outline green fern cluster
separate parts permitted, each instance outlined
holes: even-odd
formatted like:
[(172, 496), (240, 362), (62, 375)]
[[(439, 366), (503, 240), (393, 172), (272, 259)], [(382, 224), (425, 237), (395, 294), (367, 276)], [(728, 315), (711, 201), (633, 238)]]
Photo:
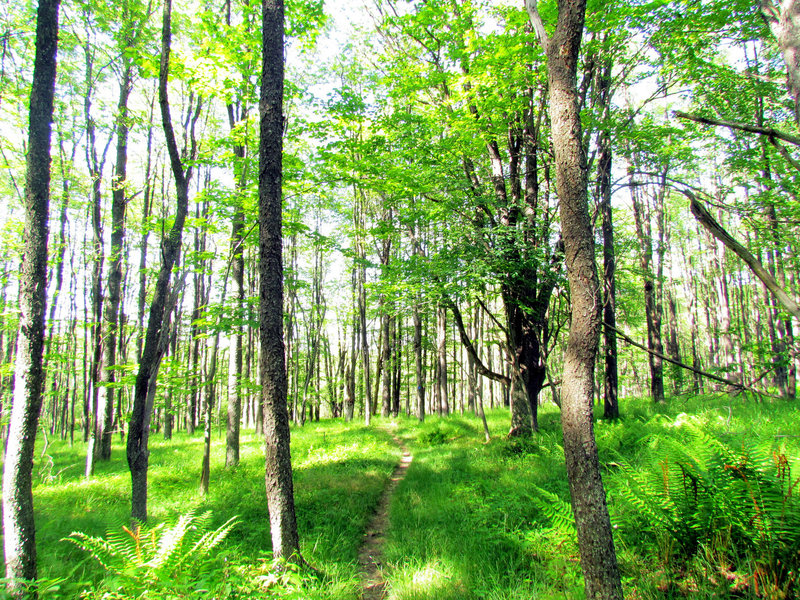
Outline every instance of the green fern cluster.
[(680, 570), (701, 558), (710, 577), (733, 580), (762, 596), (781, 598), (796, 590), (800, 561), (800, 478), (793, 479), (788, 459), (780, 451), (764, 451), (750, 440), (723, 441), (709, 434), (697, 422), (688, 419), (645, 439), (649, 447), (643, 466), (635, 467), (629, 462), (620, 460), (612, 491), (616, 506), (615, 521), (622, 535), (650, 536), (658, 549), (658, 558), (665, 567)]
[[(178, 598), (190, 595), (197, 597), (206, 591), (206, 580), (211, 581), (210, 572), (214, 558), (213, 552), (225, 538), (238, 521), (234, 517), (216, 529), (211, 529), (211, 511), (198, 514), (191, 511), (179, 517), (171, 527), (163, 523), (153, 527), (138, 525), (109, 531), (106, 538), (90, 536), (80, 532), (73, 532), (66, 540), (75, 544), (99, 562), (107, 573), (99, 598), (156, 598), (161, 597)], [(85, 597), (94, 597), (90, 591)]]

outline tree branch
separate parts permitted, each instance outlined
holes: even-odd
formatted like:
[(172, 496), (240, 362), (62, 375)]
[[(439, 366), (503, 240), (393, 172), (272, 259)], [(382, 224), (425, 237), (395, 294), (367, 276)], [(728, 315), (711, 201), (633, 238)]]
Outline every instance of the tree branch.
[(730, 387), (739, 391), (747, 390), (763, 396), (768, 396), (769, 394), (753, 388), (749, 385), (744, 384), (740, 382), (724, 378), (693, 367), (686, 364), (661, 353), (649, 349), (645, 346), (637, 342), (618, 329), (604, 322), (603, 324), (611, 329), (626, 342), (644, 351), (679, 367), (697, 374), (704, 377), (730, 386)]
[(537, 38), (544, 52), (546, 52), (549, 43), (549, 39), (546, 32), (544, 24), (538, 11), (537, 0), (525, 0), (525, 7)]
[(483, 364), (476, 350), (465, 329), (462, 316), (458, 307), (449, 297), (443, 295), (442, 300), (443, 304), (452, 311), (459, 333), (461, 341), (467, 352), (473, 358), (478, 373), (490, 379), (504, 383), (510, 384), (511, 380), (506, 376), (490, 370)]
[(730, 129), (743, 131), (778, 139), (795, 145), (800, 146), (800, 137), (796, 136), (773, 129), (742, 123), (689, 114), (681, 111), (673, 111), (674, 116), (703, 124), (726, 127)]
[(691, 211), (699, 223), (705, 227), (709, 232), (744, 261), (753, 272), (791, 315), (800, 321), (800, 305), (786, 293), (772, 276), (752, 254), (726, 231), (700, 203), (692, 193), (686, 190), (681, 190), (683, 194), (689, 198)]

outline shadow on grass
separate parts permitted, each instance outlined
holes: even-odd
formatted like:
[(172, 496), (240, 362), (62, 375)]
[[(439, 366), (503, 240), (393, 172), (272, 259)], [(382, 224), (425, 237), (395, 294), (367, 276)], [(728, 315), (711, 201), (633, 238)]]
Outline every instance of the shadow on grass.
[[(356, 558), (361, 535), (400, 454), (390, 435), (382, 430), (336, 422), (312, 423), (292, 431), (296, 513), (304, 552), (308, 561), (324, 571), (357, 573)], [(170, 443), (158, 440), (151, 443), (148, 508), (151, 523), (172, 520), (191, 509), (212, 510), (214, 528), (237, 514), (241, 523), (230, 533), (223, 546), (233, 561), (254, 562), (268, 556), (271, 550), (269, 522), (265, 496), (263, 439), (247, 433), (242, 436), (241, 464), (231, 469), (224, 468), (224, 441), (215, 440), (212, 446), (212, 475), (209, 496), (201, 497), (198, 492), (202, 439), (178, 434)], [(82, 473), (85, 445), (50, 442), (44, 456), (58, 477), (39, 477), (34, 491), (40, 576), (47, 579), (66, 578), (79, 581), (97, 581), (102, 574), (98, 565), (74, 545), (61, 540), (75, 530), (94, 536), (105, 536), (109, 530), (119, 531), (130, 519), (130, 479), (123, 446), (114, 447), (111, 461), (100, 463), (92, 480), (85, 480)]]

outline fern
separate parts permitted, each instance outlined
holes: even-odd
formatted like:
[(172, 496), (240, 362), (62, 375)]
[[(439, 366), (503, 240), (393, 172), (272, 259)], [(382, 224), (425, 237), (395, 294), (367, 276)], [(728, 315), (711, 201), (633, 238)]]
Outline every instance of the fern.
[(235, 516), (214, 530), (210, 530), (211, 512), (206, 512), (196, 515), (194, 511), (180, 516), (171, 527), (161, 524), (153, 527), (137, 526), (130, 528), (125, 526), (107, 533), (106, 538), (89, 536), (81, 532), (74, 532), (64, 539), (74, 544), (95, 558), (110, 576), (108, 583), (112, 588), (115, 580), (119, 581), (119, 591), (127, 593), (161, 588), (174, 589), (189, 587), (213, 558), (212, 553), (237, 523)]
[[(650, 534), (666, 552), (660, 557), (666, 566), (682, 569), (692, 559), (701, 555), (714, 557), (721, 570), (731, 567), (749, 572), (747, 579), (764, 588), (767, 582), (776, 589), (790, 589), (800, 567), (800, 505), (788, 461), (781, 453), (766, 453), (750, 440), (727, 442), (710, 435), (698, 421), (688, 417), (679, 423), (648, 437), (650, 451), (639, 468), (621, 460), (612, 492), (617, 502), (615, 521), (623, 531)], [(682, 562), (678, 565), (668, 564), (676, 556)]]

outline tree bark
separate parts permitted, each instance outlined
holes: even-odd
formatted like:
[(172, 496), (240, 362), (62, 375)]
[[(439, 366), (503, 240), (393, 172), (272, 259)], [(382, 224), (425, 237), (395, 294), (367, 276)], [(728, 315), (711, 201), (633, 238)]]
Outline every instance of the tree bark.
[(35, 589), (29, 593), (24, 582), (33, 582), (37, 576), (34, 513), (32, 489), (32, 475), (35, 439), (42, 402), (44, 330), (45, 326), (48, 220), (51, 152), (50, 148), (56, 68), (59, 0), (40, 0), (37, 13), (35, 62), (30, 100), (28, 144), (24, 206), (23, 253), (19, 279), (19, 300), (20, 314), (15, 371), (14, 393), (3, 472), (3, 526), (7, 589), (12, 598), (36, 598)]
[(265, 471), (266, 493), (271, 529), (273, 557), (277, 560), (301, 560), (294, 504), (287, 397), (287, 386), (283, 334), (282, 198), (282, 143), (284, 120), (282, 107), (284, 74), (284, 0), (262, 0), (262, 81), (260, 101), (259, 184), (260, 334), (261, 350), (260, 363), (262, 400), (265, 412)]
[[(640, 266), (643, 277), (648, 349), (652, 351), (648, 355), (650, 374), (650, 391), (652, 400), (657, 404), (665, 402), (663, 375), (663, 362), (660, 357), (663, 352), (661, 329), (662, 318), (661, 305), (658, 299), (658, 276), (653, 270), (654, 258), (650, 208), (646, 200), (641, 197), (641, 186), (632, 181), (631, 194), (636, 231), (638, 240), (641, 247), (640, 254)], [(663, 174), (661, 188), (655, 192), (656, 198), (656, 203), (660, 203), (660, 197), (664, 192), (664, 179), (666, 175), (666, 169)]]
[[(238, 465), (240, 456), (239, 445), (242, 404), (243, 328), (241, 321), (243, 315), (245, 298), (244, 279), (244, 225), (245, 219), (242, 201), (247, 179), (247, 171), (245, 162), (246, 150), (245, 145), (237, 144), (232, 148), (239, 163), (236, 174), (235, 205), (231, 228), (231, 269), (234, 286), (234, 301), (236, 308), (232, 333), (229, 363), (229, 376), (226, 437), (226, 468)], [(228, 104), (229, 125), (233, 129), (236, 123), (233, 105)], [(242, 117), (246, 118), (247, 111), (244, 109)]]
[[(177, 204), (174, 223), (168, 234), (162, 239), (161, 248), (162, 260), (149, 313), (147, 329), (135, 384), (133, 404), (129, 427), (126, 453), (132, 479), (132, 492), (131, 515), (134, 520), (145, 522), (147, 518), (147, 473), (149, 461), (149, 451), (148, 447), (150, 420), (148, 397), (149, 387), (155, 389), (156, 378), (163, 352), (159, 347), (170, 291), (171, 272), (180, 252), (183, 227), (188, 212), (189, 184), (192, 172), (191, 165), (184, 171), (173, 130), (167, 93), (167, 86), (171, 37), (171, 0), (166, 0), (164, 5), (162, 29), (162, 46), (159, 79), (159, 103), (171, 166), (176, 185)], [(193, 127), (199, 114), (201, 104), (199, 100), (192, 122)], [(197, 151), (193, 146), (192, 159)]]
[(761, 0), (760, 5), (761, 13), (777, 42), (787, 68), (787, 87), (794, 104), (795, 121), (800, 123), (800, 23), (797, 18), (800, 8), (799, 0)]
[(125, 232), (126, 187), (127, 167), (128, 118), (128, 103), (132, 82), (132, 66), (126, 57), (120, 89), (117, 118), (117, 140), (115, 170), (112, 182), (111, 232), (108, 279), (108, 289), (103, 312), (104, 333), (103, 338), (103, 355), (98, 402), (98, 426), (95, 438), (99, 441), (97, 456), (99, 460), (109, 460), (111, 456), (114, 397), (114, 385), (116, 381), (117, 341), (121, 296), (123, 247)]
[(600, 313), (598, 309), (599, 285), (595, 266), (593, 238), (588, 210), (586, 158), (582, 146), (582, 136), (576, 84), (576, 67), (583, 29), (586, 5), (584, 0), (558, 0), (558, 21), (551, 39), (547, 36), (534, 0), (525, 1), (534, 28), (547, 56), (550, 97), (551, 136), (555, 159), (557, 190), (560, 202), (561, 225), (571, 302), (571, 324), (564, 360), (562, 392), (562, 423), (565, 455), (587, 599), (622, 599), (622, 591), (592, 421), (592, 407), (595, 359), (598, 347)]

